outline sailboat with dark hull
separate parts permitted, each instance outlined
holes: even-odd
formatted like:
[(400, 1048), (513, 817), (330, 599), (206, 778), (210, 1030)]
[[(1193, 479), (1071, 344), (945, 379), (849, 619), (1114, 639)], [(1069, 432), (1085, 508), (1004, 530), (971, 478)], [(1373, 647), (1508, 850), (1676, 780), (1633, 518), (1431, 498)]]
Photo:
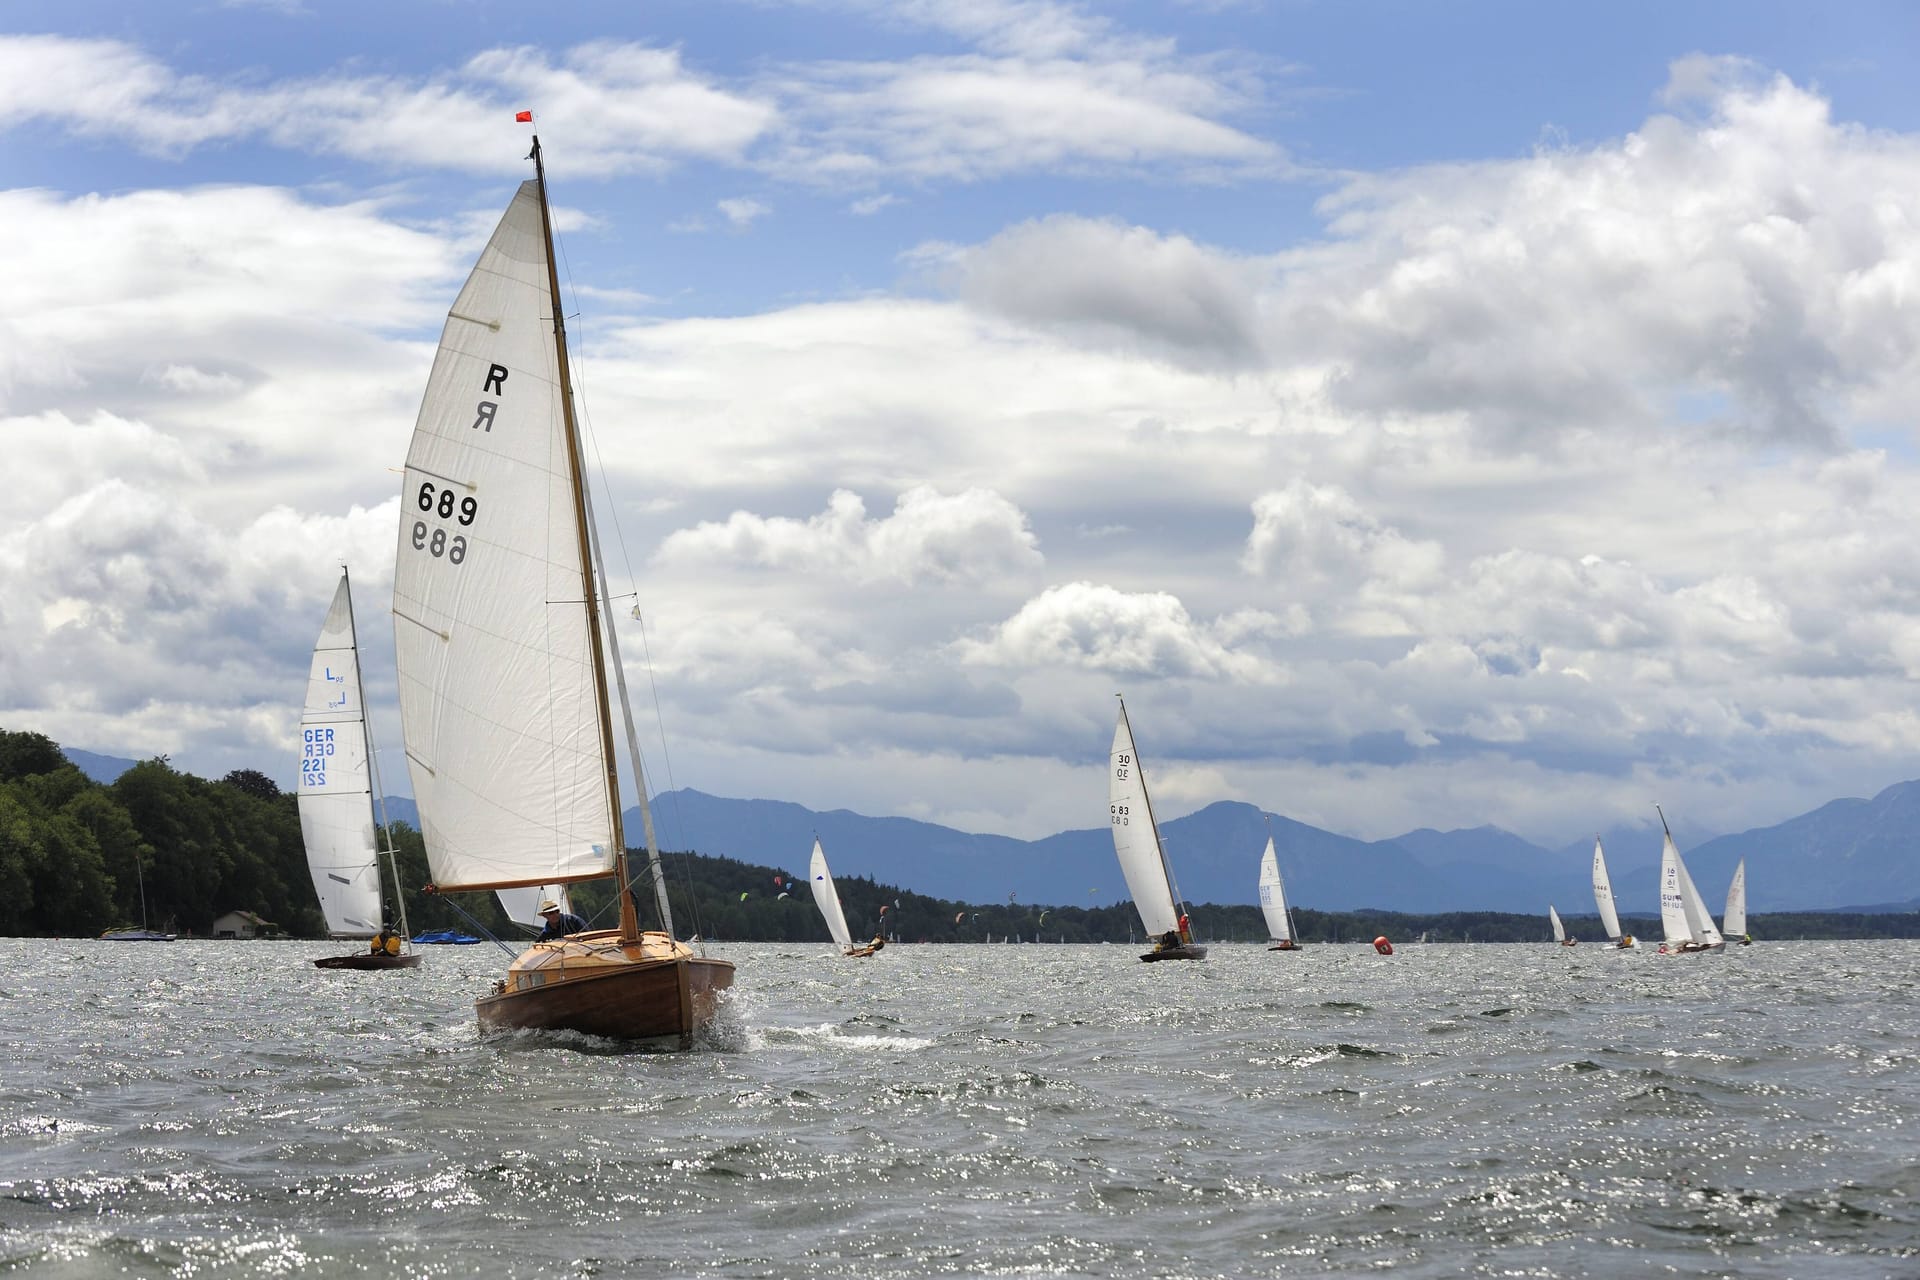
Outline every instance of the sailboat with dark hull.
[(520, 186), (448, 315), (407, 457), (395, 573), (394, 614), (403, 729), (428, 858), (438, 891), (508, 889), (612, 877), (618, 925), (530, 945), (475, 1007), (482, 1030), (568, 1030), (615, 1039), (689, 1045), (734, 977), (733, 963), (696, 954), (675, 938), (630, 714), (625, 719), (661, 928), (641, 930), (625, 846), (608, 674), (613, 670), (626, 708), (617, 637), (601, 606), (606, 593), (582, 464), (542, 157), (534, 138), (535, 177)]
[[(421, 956), (402, 947), (408, 931), (390, 834), (383, 852), (375, 834), (389, 832), (386, 823), (376, 823), (376, 804), (384, 804), (366, 719), (349, 574), (345, 566), (314, 648), (302, 721), (301, 768), (296, 803), (309, 868), (330, 938), (393, 939), (391, 945), (313, 960), (316, 967), (328, 969), (379, 970), (415, 968)], [(384, 856), (390, 867), (402, 925), (398, 935), (391, 933), (383, 907), (380, 863)]]
[(1178, 893), (1151, 808), (1144, 777), (1122, 698), (1110, 755), (1110, 828), (1121, 869), (1147, 934), (1156, 940), (1154, 948), (1139, 957), (1144, 961), (1205, 959), (1208, 948), (1193, 941), (1187, 915), (1180, 910)]

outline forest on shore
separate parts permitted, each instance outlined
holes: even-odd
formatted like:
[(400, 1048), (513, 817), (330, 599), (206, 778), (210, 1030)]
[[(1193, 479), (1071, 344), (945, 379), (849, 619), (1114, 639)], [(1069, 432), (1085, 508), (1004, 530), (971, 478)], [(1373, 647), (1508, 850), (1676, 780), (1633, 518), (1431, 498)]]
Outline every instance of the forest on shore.
[[(163, 756), (138, 763), (110, 783), (94, 782), (67, 760), (52, 740), (38, 733), (0, 730), (0, 936), (92, 937), (107, 929), (143, 925), (188, 936), (209, 936), (215, 918), (245, 910), (271, 923), (277, 936), (324, 939), (326, 928), (307, 866), (295, 798), (261, 772), (240, 769), (213, 781), (178, 771)], [(937, 899), (854, 875), (835, 878), (848, 921), (859, 938), (882, 932), (901, 942), (1125, 942), (1142, 940), (1139, 919), (1128, 901), (1100, 908)], [(689, 851), (664, 858), (677, 934), (712, 940), (826, 942), (826, 931), (807, 884), (771, 867)], [(1397, 942), (1543, 942), (1549, 937), (1545, 916), (1492, 912), (1418, 914), (1298, 909), (1293, 914), (1302, 942), (1365, 942), (1383, 934)], [(489, 893), (433, 894), (421, 834), (403, 822), (388, 826), (411, 930), (482, 929), (507, 939), (524, 937)], [(1920, 937), (1920, 913), (1807, 912), (1753, 915), (1751, 935), (1762, 940)], [(1257, 906), (1201, 904), (1191, 910), (1196, 937), (1209, 941), (1264, 942), (1268, 933)], [(574, 910), (601, 928), (612, 920), (612, 885), (604, 880), (572, 886)], [(1596, 917), (1566, 916), (1569, 934), (1587, 943), (1603, 940)], [(1627, 931), (1650, 941), (1661, 937), (1658, 918), (1634, 917), (1621, 921)], [(643, 921), (654, 915), (650, 892), (637, 894)]]

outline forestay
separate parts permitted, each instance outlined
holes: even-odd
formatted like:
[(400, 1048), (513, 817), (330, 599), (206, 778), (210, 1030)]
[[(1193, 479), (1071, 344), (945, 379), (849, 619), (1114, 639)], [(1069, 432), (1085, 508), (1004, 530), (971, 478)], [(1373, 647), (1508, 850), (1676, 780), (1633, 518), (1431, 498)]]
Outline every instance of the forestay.
[(1149, 935), (1162, 935), (1175, 930), (1178, 923), (1169, 877), (1125, 711), (1122, 705), (1110, 753), (1110, 823), (1116, 854), (1143, 926)]
[(613, 784), (603, 736), (584, 589), (582, 541), (561, 402), (558, 362), (537, 182), (523, 183), (450, 311), (407, 457), (395, 577), (394, 607), (400, 703), (410, 769), (432, 873), (442, 890), (552, 883), (606, 875), (613, 869)]
[(302, 722), (302, 755), (297, 807), (309, 868), (331, 937), (372, 937), (382, 924), (380, 887), (372, 815), (372, 797), (348, 578), (343, 574), (314, 649)]
[(833, 941), (843, 947), (851, 947), (851, 934), (820, 841), (815, 838), (810, 861), (810, 881), (815, 901), (825, 921)]
[(1260, 904), (1271, 938), (1275, 941), (1292, 941), (1292, 932), (1273, 839), (1270, 835), (1261, 860), (1258, 883)]

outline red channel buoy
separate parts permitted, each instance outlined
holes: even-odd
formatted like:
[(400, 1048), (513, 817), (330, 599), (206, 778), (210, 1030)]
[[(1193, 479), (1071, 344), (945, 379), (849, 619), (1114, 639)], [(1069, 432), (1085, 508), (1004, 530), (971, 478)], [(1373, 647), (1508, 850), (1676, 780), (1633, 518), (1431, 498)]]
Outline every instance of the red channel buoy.
[(1391, 942), (1386, 936), (1382, 935), (1376, 937), (1373, 941), (1374, 948), (1379, 955), (1393, 955), (1393, 948)]

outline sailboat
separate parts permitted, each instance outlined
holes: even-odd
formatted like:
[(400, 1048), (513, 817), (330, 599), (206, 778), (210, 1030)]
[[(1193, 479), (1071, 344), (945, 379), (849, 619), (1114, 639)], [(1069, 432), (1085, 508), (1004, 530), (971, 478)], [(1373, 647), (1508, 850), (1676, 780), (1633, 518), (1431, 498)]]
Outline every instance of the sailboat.
[(1592, 882), (1596, 904), (1603, 927), (1615, 950), (1635, 947), (1634, 937), (1622, 933), (1617, 914), (1600, 838), (1596, 835), (1596, 839), (1592, 869)]
[(100, 940), (113, 941), (145, 941), (161, 942), (177, 940), (174, 932), (156, 931), (149, 928), (146, 898), (144, 892), (144, 877), (137, 849), (134, 856), (141, 906), (142, 925), (139, 929), (127, 928), (110, 929), (100, 934)]
[(1750, 945), (1751, 941), (1747, 925), (1745, 866), (1743, 857), (1737, 864), (1729, 889), (1722, 924), (1722, 931), (1725, 937), (1736, 939), (1740, 945)]
[[(566, 1029), (609, 1038), (690, 1045), (735, 975), (733, 963), (700, 955), (675, 939), (614, 629), (604, 623), (605, 580), (583, 474), (541, 148), (534, 137), (535, 177), (521, 184), (450, 309), (407, 455), (395, 572), (394, 611), (402, 727), (428, 858), (438, 891), (502, 889), (613, 877), (618, 925), (529, 946), (475, 1006), (482, 1030)], [(661, 929), (640, 929), (623, 830), (608, 671), (618, 682)]]
[[(309, 868), (331, 938), (385, 938), (390, 932), (384, 912), (376, 831), (388, 831), (385, 822), (376, 823), (377, 775), (364, 708), (349, 576), (345, 566), (314, 648), (303, 718), (300, 782), (296, 801)], [(383, 949), (315, 959), (317, 968), (398, 969), (419, 966), (419, 954)], [(403, 922), (399, 938), (406, 938), (405, 907), (389, 837), (386, 853)]]
[(1565, 947), (1571, 947), (1577, 945), (1577, 939), (1569, 938), (1563, 923), (1554, 906), (1550, 903), (1549, 910), (1550, 923), (1555, 943)]
[(1278, 866), (1274, 842), (1269, 834), (1260, 864), (1258, 883), (1260, 905), (1273, 943), (1268, 949), (1287, 951), (1301, 949), (1297, 942), (1297, 933), (1292, 923)]
[(872, 956), (885, 945), (884, 939), (878, 935), (868, 944), (857, 948), (852, 944), (850, 931), (820, 840), (816, 837), (811, 854), (809, 874), (814, 900), (823, 917), (833, 941), (842, 948), (843, 955), (850, 957)]
[(1140, 957), (1146, 961), (1205, 958), (1207, 947), (1193, 943), (1187, 916), (1177, 909), (1178, 896), (1153, 814), (1122, 698), (1110, 755), (1110, 826), (1118, 860), (1147, 935), (1156, 939), (1155, 948)]
[(1661, 870), (1661, 910), (1665, 941), (1658, 950), (1662, 954), (1678, 954), (1724, 949), (1724, 939), (1712, 921), (1677, 849), (1661, 812), (1663, 843)]

